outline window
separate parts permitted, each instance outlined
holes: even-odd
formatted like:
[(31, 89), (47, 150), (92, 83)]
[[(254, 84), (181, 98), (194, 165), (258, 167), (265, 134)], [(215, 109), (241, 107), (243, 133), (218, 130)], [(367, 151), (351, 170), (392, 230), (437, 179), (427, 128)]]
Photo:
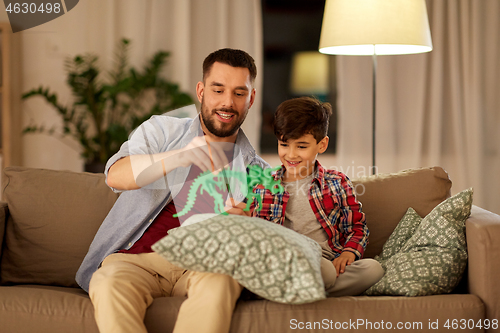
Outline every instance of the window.
[[(279, 104), (284, 100), (309, 94), (297, 94), (292, 92), (290, 84), (293, 58), (298, 52), (307, 51), (318, 51), (322, 20), (325, 0), (262, 0), (264, 47), (264, 61), (262, 117), (262, 125), (260, 149), (261, 153), (277, 153), (277, 142), (271, 127), (271, 122), (274, 112)], [(327, 153), (336, 153), (336, 135), (337, 121), (335, 83), (335, 65), (334, 56), (327, 56), (329, 66), (329, 87), (327, 92), (323, 94), (314, 94), (321, 100), (329, 102), (332, 106), (333, 114), (330, 120), (330, 127), (329, 132), (330, 142)]]

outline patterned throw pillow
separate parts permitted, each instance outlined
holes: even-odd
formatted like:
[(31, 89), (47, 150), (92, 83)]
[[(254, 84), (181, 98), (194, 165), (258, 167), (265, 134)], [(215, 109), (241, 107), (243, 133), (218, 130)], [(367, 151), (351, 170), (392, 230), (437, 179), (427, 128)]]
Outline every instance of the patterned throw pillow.
[(401, 249), (412, 236), (417, 228), (421, 224), (422, 219), (414, 209), (410, 207), (407, 211), (404, 216), (400, 221), (384, 245), (381, 253), (373, 259), (380, 261), (385, 261), (391, 258), (394, 254), (399, 253)]
[(281, 303), (296, 304), (308, 303), (325, 298), (325, 291), (320, 269), (321, 248), (315, 241), (290, 229), (261, 219), (234, 215), (225, 216), (219, 215), (195, 224), (170, 230), (168, 235), (153, 245), (152, 249), (180, 268), (203, 272), (210, 272), (230, 275), (250, 291), (264, 298)]
[(401, 221), (402, 225), (397, 227), (386, 243), (380, 256), (376, 257), (386, 272), (383, 278), (364, 293), (368, 295), (386, 295), (419, 296), (448, 293), (452, 291), (458, 284), (467, 264), (467, 254), (465, 234), (465, 222), (471, 212), (473, 190), (470, 188), (448, 199), (437, 206), (426, 216), (422, 219), (410, 208)]

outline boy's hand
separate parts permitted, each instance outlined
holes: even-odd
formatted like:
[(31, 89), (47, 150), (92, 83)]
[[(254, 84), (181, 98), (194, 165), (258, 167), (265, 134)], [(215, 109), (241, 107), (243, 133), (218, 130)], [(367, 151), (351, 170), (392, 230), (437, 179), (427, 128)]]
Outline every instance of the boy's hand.
[(248, 211), (246, 211), (242, 210), (246, 207), (246, 203), (242, 202), (237, 202), (229, 198), (226, 202), (225, 211), (229, 213), (229, 214), (247, 216), (251, 217), (252, 215), (252, 208)]
[(347, 251), (345, 251), (341, 253), (339, 257), (338, 257), (333, 260), (333, 264), (336, 269), (337, 273), (337, 277), (341, 274), (345, 272), (345, 267), (349, 265), (354, 261), (356, 257), (354, 253)]

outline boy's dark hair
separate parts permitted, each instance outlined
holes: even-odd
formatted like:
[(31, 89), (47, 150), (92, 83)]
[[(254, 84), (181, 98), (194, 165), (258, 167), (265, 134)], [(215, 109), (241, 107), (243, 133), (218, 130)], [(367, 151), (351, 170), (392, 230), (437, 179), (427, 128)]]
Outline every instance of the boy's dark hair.
[(255, 79), (257, 74), (257, 69), (253, 58), (249, 54), (244, 51), (236, 49), (224, 48), (213, 52), (206, 57), (203, 63), (203, 81), (208, 76), (212, 66), (216, 62), (224, 63), (233, 67), (241, 67), (246, 68), (249, 70), (252, 83)]
[(332, 109), (330, 103), (323, 103), (314, 98), (308, 97), (301, 97), (284, 101), (278, 107), (274, 115), (273, 124), (274, 133), (279, 140), (285, 142), (290, 139), (295, 140), (307, 134), (313, 135), (317, 143), (327, 136), (329, 124), (329, 118), (332, 113)]

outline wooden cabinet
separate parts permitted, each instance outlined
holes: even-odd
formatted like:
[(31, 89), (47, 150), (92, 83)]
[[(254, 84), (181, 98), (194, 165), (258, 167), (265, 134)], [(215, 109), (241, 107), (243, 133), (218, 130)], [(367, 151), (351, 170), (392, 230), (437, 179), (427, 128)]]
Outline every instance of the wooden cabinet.
[(13, 34), (9, 22), (0, 22), (0, 106), (1, 110), (0, 127), (0, 152), (2, 163), (2, 168), (9, 166), (22, 164), (22, 143), (21, 139), (22, 131), (21, 100), (21, 70), (20, 37), (19, 33)]

